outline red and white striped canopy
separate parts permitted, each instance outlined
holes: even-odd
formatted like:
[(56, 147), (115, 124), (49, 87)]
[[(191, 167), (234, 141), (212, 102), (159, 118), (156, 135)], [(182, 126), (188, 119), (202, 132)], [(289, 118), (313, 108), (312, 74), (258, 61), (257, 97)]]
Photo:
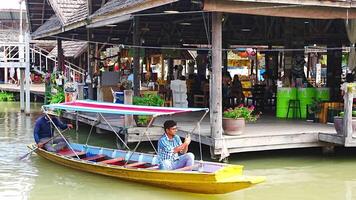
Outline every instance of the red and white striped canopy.
[(58, 109), (70, 111), (76, 111), (89, 112), (100, 113), (119, 114), (142, 115), (157, 115), (155, 116), (164, 115), (169, 115), (177, 113), (191, 112), (198, 111), (208, 111), (208, 108), (186, 108), (164, 107), (142, 106), (132, 105), (120, 104), (104, 102), (100, 102), (89, 100), (78, 100), (76, 101), (63, 103), (46, 105), (43, 106), (45, 110), (54, 109)]

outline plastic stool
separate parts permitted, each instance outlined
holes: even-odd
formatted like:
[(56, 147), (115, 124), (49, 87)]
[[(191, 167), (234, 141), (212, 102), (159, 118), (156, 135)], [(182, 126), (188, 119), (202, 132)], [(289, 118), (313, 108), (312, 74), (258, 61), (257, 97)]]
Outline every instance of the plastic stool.
[(299, 118), (301, 118), (301, 110), (300, 101), (298, 100), (289, 100), (287, 113), (286, 118), (290, 117), (289, 116), (289, 112), (291, 108), (293, 111), (293, 118), (297, 118), (297, 111), (299, 114)]

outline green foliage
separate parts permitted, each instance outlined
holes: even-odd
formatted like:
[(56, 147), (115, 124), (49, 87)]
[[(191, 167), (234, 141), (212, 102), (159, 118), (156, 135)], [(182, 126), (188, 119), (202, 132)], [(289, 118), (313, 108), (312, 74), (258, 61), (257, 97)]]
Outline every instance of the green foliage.
[(137, 127), (138, 126), (144, 126), (148, 124), (150, 119), (151, 119), (151, 116), (143, 115), (138, 115), (135, 120), (136, 120)]
[(244, 118), (245, 120), (246, 121), (251, 122), (256, 121), (259, 117), (258, 113), (257, 115), (253, 113), (254, 111), (254, 106), (246, 107), (242, 105), (239, 106), (234, 108), (230, 108), (223, 112), (223, 117), (226, 118), (236, 119), (240, 118)]
[(52, 104), (64, 102), (65, 98), (63, 89), (61, 88), (57, 88), (57, 92), (56, 94), (52, 94), (49, 98), (50, 100), (50, 104)]
[(0, 101), (14, 101), (14, 97), (13, 93), (1, 92), (0, 93)]
[[(340, 112), (338, 116), (340, 117), (344, 117), (344, 112)], [(356, 117), (356, 111), (352, 111), (352, 117)]]
[(317, 114), (321, 112), (321, 101), (316, 99), (317, 98), (314, 98), (312, 104), (308, 105), (308, 112), (311, 113)]
[[(133, 104), (135, 105), (154, 106), (161, 106), (164, 104), (164, 100), (158, 95), (150, 94), (146, 94), (142, 97), (134, 97), (133, 100)], [(151, 120), (152, 116), (143, 115), (139, 115), (134, 117), (136, 122), (136, 125), (139, 126), (146, 126), (149, 122)]]
[(158, 95), (150, 94), (146, 94), (142, 97), (134, 97), (133, 100), (133, 104), (136, 105), (156, 106), (162, 106), (164, 104), (164, 100)]

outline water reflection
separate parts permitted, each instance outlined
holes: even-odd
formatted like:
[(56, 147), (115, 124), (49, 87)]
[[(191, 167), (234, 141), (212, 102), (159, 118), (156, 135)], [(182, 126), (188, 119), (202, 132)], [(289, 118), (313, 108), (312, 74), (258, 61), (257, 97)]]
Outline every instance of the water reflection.
[[(230, 163), (245, 165), (245, 173), (249, 175), (260, 175), (268, 177), (266, 182), (253, 188), (224, 195), (201, 195), (158, 188), (94, 174), (82, 172), (52, 163), (35, 155), (19, 162), (18, 158), (28, 152), (26, 145), (33, 142), (33, 125), (36, 118), (40, 113), (40, 105), (33, 105), (31, 116), (26, 116), (20, 112), (18, 103), (0, 103), (0, 199), (31, 199), (35, 200), (60, 199), (74, 200), (107, 199), (120, 199), (128, 200), (139, 199), (162, 200), (171, 199), (244, 200), (267, 200), (272, 199), (305, 200), (324, 199), (322, 200), (340, 199), (351, 200), (356, 199), (356, 174), (354, 170), (356, 166), (355, 158), (356, 150), (350, 149), (338, 151), (335, 155), (331, 156), (322, 155), (318, 149), (308, 150), (275, 151), (260, 153), (237, 154), (231, 155)], [(90, 144), (115, 148), (115, 138), (113, 134), (94, 134), (88, 143)], [(84, 143), (90, 128), (80, 124), (80, 130), (77, 135), (74, 130), (65, 134), (73, 140)], [(204, 157), (208, 157), (209, 148), (204, 147)], [(141, 147), (147, 150), (152, 148), (148, 145)], [(193, 148), (198, 156), (198, 148)]]

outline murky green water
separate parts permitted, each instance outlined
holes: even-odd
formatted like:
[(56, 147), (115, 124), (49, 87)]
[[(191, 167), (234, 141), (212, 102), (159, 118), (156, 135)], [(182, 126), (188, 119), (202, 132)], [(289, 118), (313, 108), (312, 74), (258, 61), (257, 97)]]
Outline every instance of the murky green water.
[[(334, 155), (323, 155), (319, 149), (259, 152), (261, 153), (235, 154), (230, 158), (230, 162), (245, 165), (245, 173), (251, 175), (262, 175), (267, 177), (266, 182), (250, 189), (223, 195), (201, 195), (162, 189), (154, 187), (133, 183), (98, 175), (78, 171), (55, 164), (41, 158), (34, 154), (28, 159), (19, 162), (18, 158), (27, 152), (26, 145), (32, 142), (33, 127), (35, 119), (39, 114), (40, 105), (33, 104), (31, 116), (26, 116), (19, 112), (19, 103), (0, 103), (0, 199), (29, 199), (38, 200), (59, 199), (64, 200), (117, 199), (123, 200), (144, 199), (152, 200), (187, 199), (255, 200), (270, 200), (281, 199), (298, 200), (302, 199), (313, 200), (343, 199), (347, 200), (356, 199), (356, 151), (352, 149), (338, 149)], [(104, 144), (114, 148), (115, 138), (111, 135), (97, 135), (92, 138), (91, 143)], [(85, 133), (89, 130), (82, 126), (82, 132), (77, 135), (73, 132), (67, 134), (74, 140), (85, 141)]]

